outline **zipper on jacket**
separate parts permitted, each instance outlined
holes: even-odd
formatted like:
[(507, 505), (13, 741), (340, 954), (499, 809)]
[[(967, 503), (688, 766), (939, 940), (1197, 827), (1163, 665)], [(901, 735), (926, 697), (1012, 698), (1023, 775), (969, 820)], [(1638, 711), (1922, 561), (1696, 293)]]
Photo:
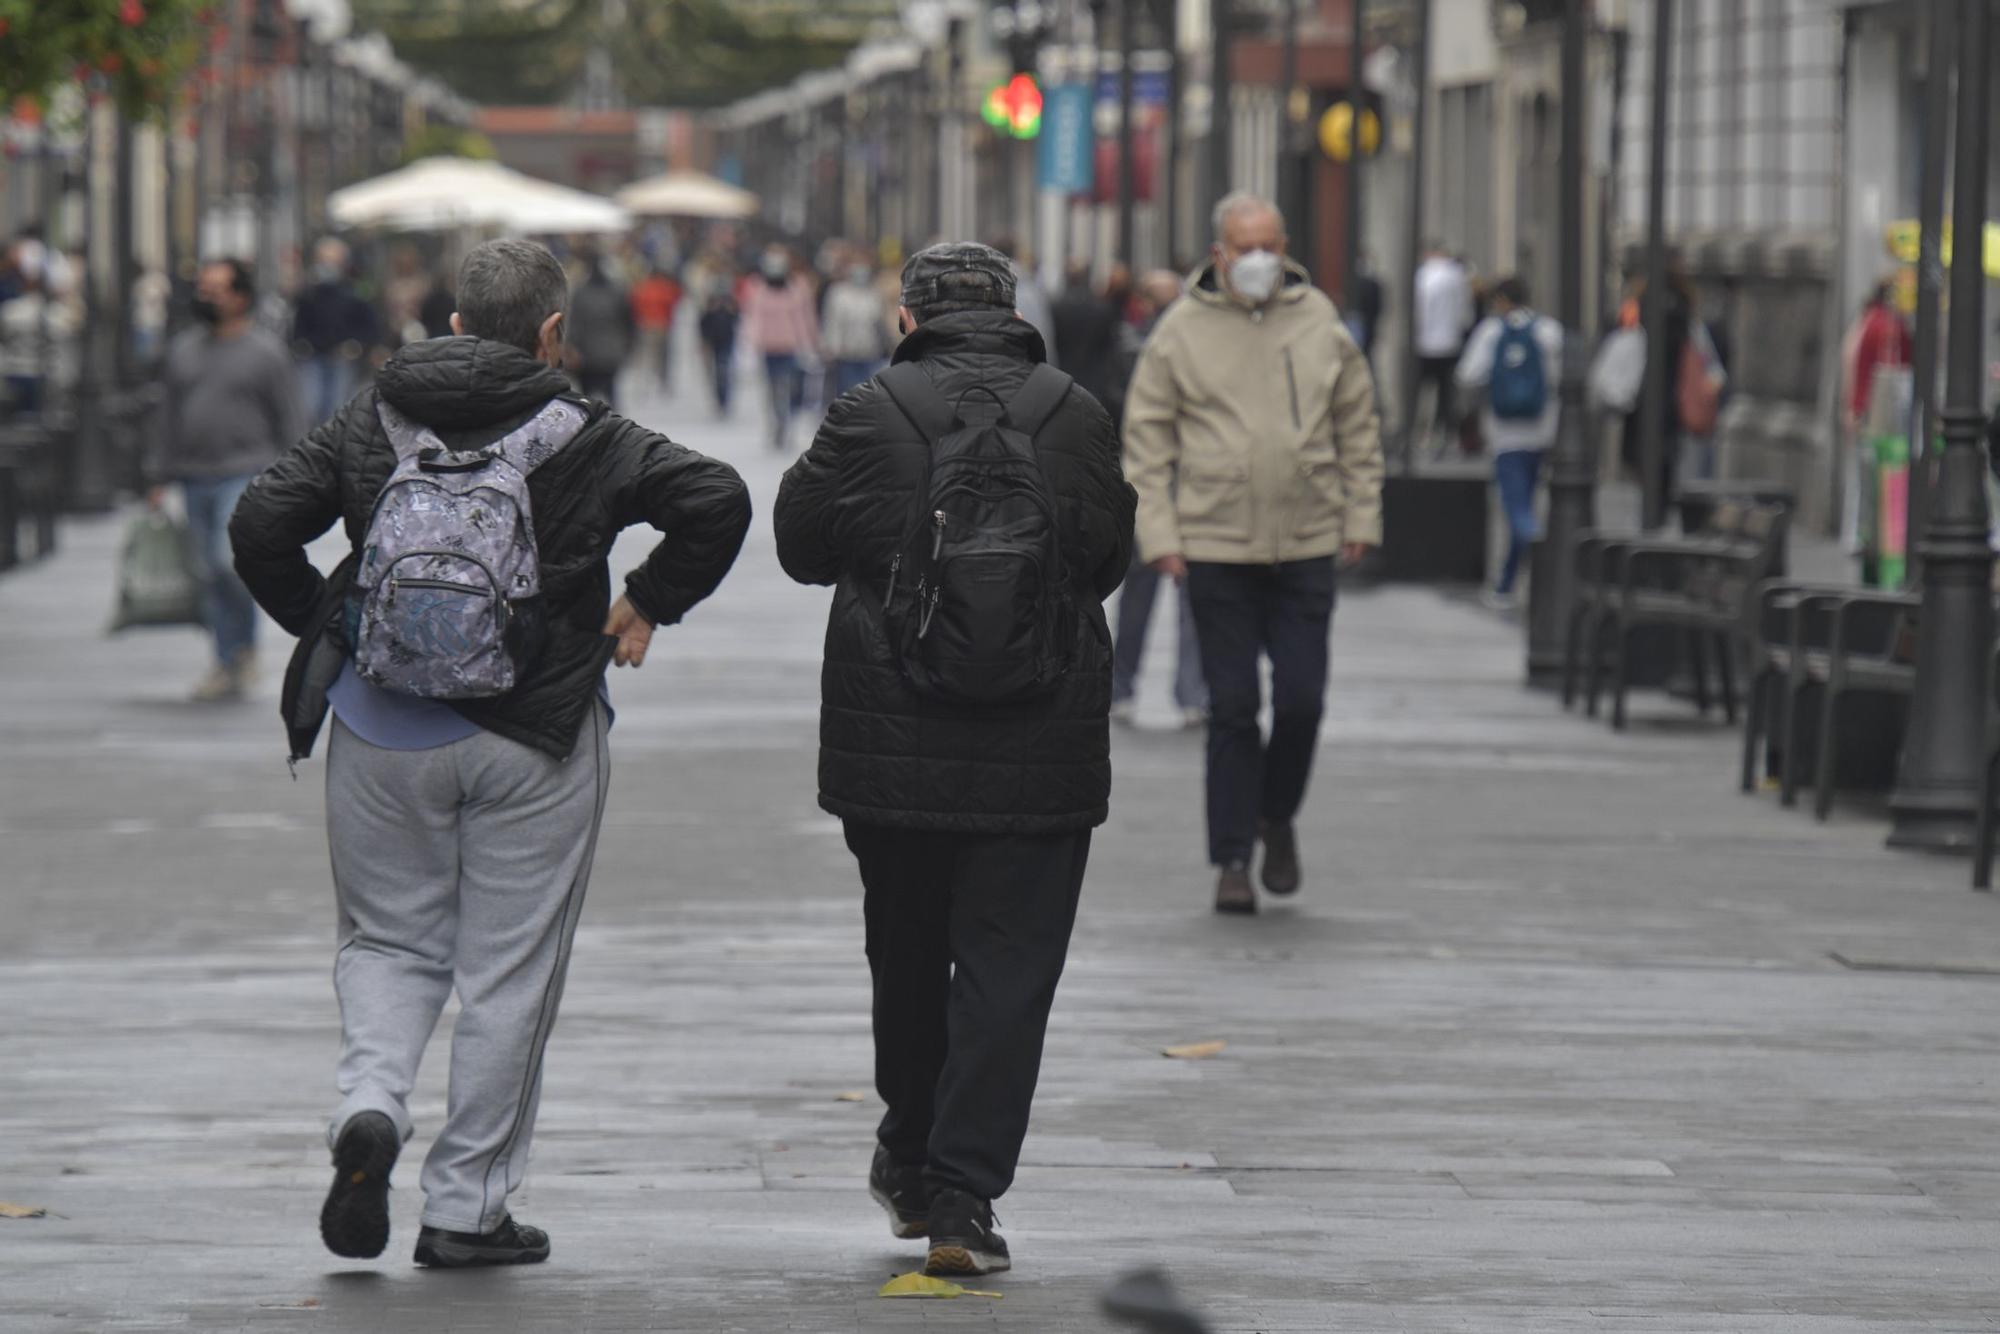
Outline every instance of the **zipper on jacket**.
[(1292, 416), (1295, 430), (1302, 429), (1302, 422), (1298, 398), (1298, 392), (1292, 350), (1288, 345), (1284, 352), (1284, 356)]
[(948, 518), (947, 514), (942, 508), (934, 512), (933, 521), (933, 544), (931, 558), (934, 563), (940, 555)]
[(884, 608), (892, 605), (896, 591), (902, 562), (902, 554), (899, 550), (892, 558), (886, 596), (884, 600)]

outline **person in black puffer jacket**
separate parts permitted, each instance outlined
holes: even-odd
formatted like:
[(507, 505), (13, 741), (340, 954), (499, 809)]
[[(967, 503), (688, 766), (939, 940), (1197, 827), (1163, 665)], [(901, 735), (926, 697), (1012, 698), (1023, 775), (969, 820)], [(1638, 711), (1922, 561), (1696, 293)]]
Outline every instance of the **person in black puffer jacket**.
[[(842, 819), (863, 880), (868, 958), (873, 972), (877, 1086), (887, 1105), (870, 1183), (899, 1237), (930, 1236), (932, 1271), (977, 1273), (1007, 1266), (1006, 1245), (992, 1229), (991, 1202), (1010, 1186), (1028, 1121), (1046, 1023), (1074, 920), (1092, 829), (1107, 818), (1111, 641), (1102, 606), (1130, 564), (1135, 495), (1122, 476), (1116, 431), (1102, 406), (1073, 384), (1034, 438), (1043, 481), (1054, 503), (1076, 650), (1051, 691), (1022, 701), (989, 705), (948, 702), (915, 689), (891, 647), (883, 601), (936, 445), (904, 414), (878, 376), (834, 402), (811, 448), (786, 475), (774, 511), (780, 561), (802, 583), (835, 585), (822, 678), (820, 805)], [(894, 361), (919, 367), (946, 404), (1012, 400), (1045, 356), (1041, 335), (1015, 313), (1015, 279), (1005, 257), (983, 245), (949, 244), (919, 252), (903, 270), (904, 338)]]
[[(645, 562), (626, 577), (623, 604), (650, 626), (673, 625), (717, 587), (739, 552), (750, 518), (748, 491), (734, 470), (593, 403), (583, 433), (529, 479), (550, 642), (514, 691), (492, 700), (453, 701), (450, 707), (481, 727), (559, 758), (569, 754), (616, 647), (605, 628), (611, 606), (608, 555), (621, 529), (646, 522), (666, 535)], [(282, 707), (294, 761), (309, 756), (326, 714), (326, 692), (351, 651), (336, 622), (356, 564), (352, 556), (324, 578), (307, 560), (305, 546), (338, 521), (357, 549), (396, 459), (375, 407), (379, 396), (455, 446), (495, 440), (571, 389), (566, 376), (521, 348), (494, 339), (460, 336), (407, 344), (380, 371), (374, 386), (309, 435), (253, 483), (229, 525), (237, 570), (261, 606), (300, 642), (287, 672)]]
[[(435, 1268), (539, 1261), (550, 1253), (546, 1233), (514, 1222), (505, 1203), (526, 1170), (543, 1059), (593, 858), (608, 778), (605, 667), (641, 664), (655, 626), (674, 623), (715, 589), (735, 559), (751, 517), (746, 489), (733, 470), (571, 394), (561, 371), (567, 282), (552, 254), (534, 243), (506, 240), (475, 247), (460, 270), (455, 336), (407, 344), (386, 363), (374, 384), (252, 482), (229, 524), (237, 569), (259, 604), (299, 641), (281, 703), (294, 761), (309, 754), (330, 707), (336, 718), (327, 753), (327, 817), (341, 932), (334, 973), (343, 1029), (338, 1104), (327, 1131), (337, 1173), (321, 1215), (322, 1238), (335, 1255), (379, 1255), (389, 1239), (389, 1174), (412, 1129), (408, 1101), (421, 1055), (454, 988), (463, 1006), (453, 1047), (448, 1112), (423, 1170), (424, 1210), (415, 1261)], [(416, 491), (370, 535), (373, 512), (402, 450), (425, 459), (401, 421), (426, 426), (450, 454), (443, 472), (464, 471), (453, 455), (488, 450), (533, 421), (556, 450), (526, 476), (540, 591), (511, 602), (502, 623), (523, 627), (511, 689), (484, 698), (422, 698), (361, 674), (348, 615), (368, 624), (350, 597), (364, 544), (401, 539), (396, 516), (426, 515), (425, 549), (478, 565), (491, 508), (458, 511)], [(496, 594), (418, 567), (400, 586), (417, 633), (391, 641), (400, 653), (443, 657), (466, 638), (436, 608)], [(647, 522), (666, 535), (612, 604), (607, 557), (620, 529)], [(321, 577), (304, 548), (338, 522), (353, 549), (331, 576)], [(384, 602), (365, 590), (366, 614), (385, 617), (400, 585), (390, 577)], [(378, 409), (400, 413), (394, 444)]]

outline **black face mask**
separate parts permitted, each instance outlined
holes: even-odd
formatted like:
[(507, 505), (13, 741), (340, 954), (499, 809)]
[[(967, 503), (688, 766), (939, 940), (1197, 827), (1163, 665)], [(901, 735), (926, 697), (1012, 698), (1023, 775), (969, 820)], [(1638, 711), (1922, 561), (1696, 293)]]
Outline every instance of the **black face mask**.
[(218, 324), (222, 315), (218, 305), (210, 300), (197, 298), (192, 303), (191, 311), (195, 318), (205, 324), (212, 325)]

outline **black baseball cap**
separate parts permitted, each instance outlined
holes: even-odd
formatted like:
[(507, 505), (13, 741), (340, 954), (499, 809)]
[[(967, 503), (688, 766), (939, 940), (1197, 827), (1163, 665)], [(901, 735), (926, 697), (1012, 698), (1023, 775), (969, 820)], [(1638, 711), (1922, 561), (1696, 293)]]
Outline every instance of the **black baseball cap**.
[(944, 300), (989, 302), (997, 308), (1014, 309), (1016, 297), (1016, 283), (1011, 263), (1002, 252), (983, 244), (966, 242), (936, 244), (912, 255), (902, 269), (902, 304), (914, 310)]

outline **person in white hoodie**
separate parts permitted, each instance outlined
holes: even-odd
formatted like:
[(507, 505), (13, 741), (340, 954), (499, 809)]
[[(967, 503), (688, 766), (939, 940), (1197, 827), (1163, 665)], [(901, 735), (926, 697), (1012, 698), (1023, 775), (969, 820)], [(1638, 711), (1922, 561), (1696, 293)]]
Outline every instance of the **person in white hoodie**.
[(1461, 388), (1482, 391), (1481, 426), (1494, 463), (1494, 480), (1510, 530), (1507, 553), (1494, 587), (1483, 595), (1489, 606), (1510, 608), (1521, 559), (1537, 536), (1535, 500), (1542, 459), (1557, 435), (1560, 409), (1557, 391), (1563, 352), (1563, 329), (1558, 322), (1529, 308), (1525, 282), (1510, 275), (1493, 285), (1492, 313), (1475, 328), (1454, 376)]
[[(1466, 332), (1474, 324), (1474, 307), (1470, 279), (1464, 265), (1447, 251), (1441, 241), (1433, 240), (1425, 246), (1424, 258), (1415, 275), (1412, 312), (1416, 358), (1416, 385), (1407, 405), (1411, 416), (1408, 442), (1413, 448), (1419, 440), (1430, 439), (1436, 449), (1447, 448), (1458, 432), (1459, 418), (1451, 386), (1452, 374), (1466, 346)], [(1427, 386), (1432, 390), (1431, 410), (1423, 435), (1416, 433), (1418, 400)]]

